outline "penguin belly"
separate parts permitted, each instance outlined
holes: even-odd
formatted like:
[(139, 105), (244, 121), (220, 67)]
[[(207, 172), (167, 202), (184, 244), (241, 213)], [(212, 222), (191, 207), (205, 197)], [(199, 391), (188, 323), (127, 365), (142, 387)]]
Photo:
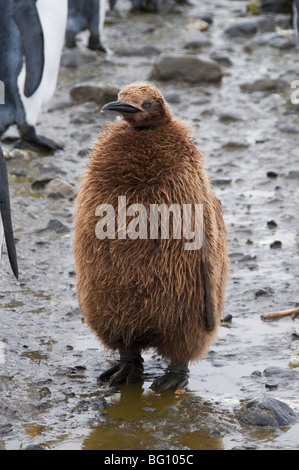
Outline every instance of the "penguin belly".
[(26, 64), (24, 63), (18, 78), (18, 89), (25, 111), (27, 123), (31, 126), (35, 126), (42, 106), (50, 100), (55, 92), (57, 81), (62, 50), (64, 43), (64, 39), (67, 17), (67, 0), (51, 0), (51, 3), (47, 0), (38, 0), (36, 4), (44, 36), (44, 67), (41, 81), (39, 86), (32, 96), (26, 97), (24, 93), (24, 88), (26, 76)]

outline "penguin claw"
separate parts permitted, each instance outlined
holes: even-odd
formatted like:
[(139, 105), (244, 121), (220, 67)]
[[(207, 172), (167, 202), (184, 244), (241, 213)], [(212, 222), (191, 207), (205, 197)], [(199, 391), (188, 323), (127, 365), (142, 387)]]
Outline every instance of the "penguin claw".
[(158, 391), (172, 390), (176, 390), (185, 388), (188, 383), (188, 369), (183, 368), (179, 369), (176, 367), (172, 367), (170, 366), (163, 375), (154, 380), (150, 387), (152, 389)]
[(100, 375), (98, 380), (101, 381), (109, 380), (109, 385), (113, 386), (120, 383), (131, 383), (135, 382), (141, 378), (143, 374), (143, 367), (142, 363), (138, 360), (119, 360), (117, 364), (105, 371)]

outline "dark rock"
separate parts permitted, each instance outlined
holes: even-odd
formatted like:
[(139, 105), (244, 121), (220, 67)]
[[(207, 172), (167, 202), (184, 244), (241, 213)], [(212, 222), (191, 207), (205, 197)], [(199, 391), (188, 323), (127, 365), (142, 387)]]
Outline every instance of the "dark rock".
[(296, 422), (296, 416), (293, 410), (285, 403), (273, 398), (267, 398), (261, 401), (255, 400), (249, 403), (241, 412), (240, 421), (245, 424), (249, 425), (275, 428), (276, 427), (287, 426), (292, 424)]
[(288, 178), (293, 179), (299, 179), (299, 171), (297, 170), (291, 170), (288, 175)]
[(270, 244), (270, 248), (273, 249), (278, 249), (282, 247), (282, 242), (278, 240), (275, 241)]
[(10, 423), (3, 423), (5, 424), (0, 424), (0, 435), (7, 434), (11, 432), (12, 432), (13, 428), (12, 424)]
[(97, 84), (88, 82), (84, 82), (76, 85), (70, 90), (70, 95), (72, 99), (75, 103), (81, 103), (90, 101), (94, 102), (100, 106), (102, 106), (107, 103), (113, 101), (117, 100), (119, 90), (117, 87), (110, 85)]
[(120, 56), (126, 56), (131, 57), (129, 56), (148, 57), (149, 57), (161, 54), (161, 50), (155, 46), (151, 45), (146, 45), (142, 46), (138, 45), (128, 45), (115, 50), (115, 53)]
[(267, 287), (263, 289), (259, 289), (255, 291), (255, 298), (257, 298), (263, 296), (271, 296), (274, 292), (274, 291), (271, 287)]
[(31, 188), (34, 190), (38, 191), (44, 189), (49, 182), (54, 178), (50, 177), (48, 177), (44, 176), (37, 179), (31, 184)]
[(77, 154), (77, 155), (81, 157), (85, 157), (91, 152), (91, 148), (83, 148), (85, 149), (80, 149)]
[(217, 186), (226, 186), (230, 184), (232, 180), (230, 179), (226, 179), (222, 178), (224, 179), (214, 179), (211, 181), (212, 185)]
[(210, 54), (210, 56), (211, 59), (217, 62), (222, 66), (226, 67), (230, 67), (234, 64), (233, 63), (229, 56), (219, 53), (214, 53)]
[(231, 262), (237, 263), (251, 261), (256, 259), (256, 257), (255, 255), (239, 253), (230, 253), (229, 256)]
[(207, 47), (211, 47), (212, 45), (211, 41), (206, 39), (201, 39), (203, 40), (191, 40), (186, 43), (185, 43), (184, 47), (185, 49), (198, 50), (206, 49)]
[(273, 229), (277, 227), (277, 223), (273, 220), (271, 220), (267, 222), (267, 227), (271, 229)]
[(260, 3), (260, 8), (262, 12), (269, 12), (285, 14), (290, 14), (291, 10), (291, 6), (290, 1), (286, 0), (261, 0)]
[(224, 149), (231, 150), (244, 148), (248, 148), (249, 146), (250, 145), (246, 142), (238, 141), (232, 141), (232, 140), (222, 145), (223, 150)]
[(279, 367), (275, 366), (271, 366), (266, 368), (263, 372), (264, 376), (269, 377), (278, 377), (284, 380), (286, 379), (291, 380), (298, 380), (298, 371), (294, 369), (286, 369)]
[(191, 83), (217, 82), (221, 79), (223, 74), (221, 68), (218, 63), (208, 58), (202, 58), (196, 55), (186, 54), (187, 55), (179, 54), (161, 54), (155, 63), (151, 75), (151, 79), (166, 80), (185, 81)]
[(224, 113), (219, 116), (219, 121), (225, 123), (229, 123), (237, 121), (242, 121), (242, 118), (233, 114), (228, 113)]
[(223, 322), (230, 323), (232, 322), (233, 316), (230, 314), (226, 315), (223, 319)]
[(236, 23), (228, 27), (225, 31), (225, 35), (230, 38), (250, 37), (257, 33), (257, 25), (255, 21), (251, 19), (241, 19), (237, 21), (236, 22)]
[(210, 25), (213, 23), (213, 15), (209, 13), (204, 13), (206, 14), (200, 14), (199, 17), (201, 19)]
[(46, 228), (44, 229), (39, 230), (38, 233), (40, 233), (46, 231), (46, 230), (53, 231), (60, 234), (68, 233), (70, 232), (70, 228), (68, 227), (59, 220), (57, 219), (53, 219), (51, 220), (50, 220)]
[(269, 41), (269, 45), (272, 47), (283, 50), (287, 50), (289, 49), (296, 48), (297, 44), (296, 41), (288, 39), (288, 38), (278, 36), (274, 38)]
[(274, 16), (263, 16), (265, 15), (258, 17), (257, 20), (256, 20), (259, 31), (263, 33), (270, 32), (275, 32), (276, 30), (276, 24)]
[(181, 98), (178, 93), (179, 92), (171, 92), (167, 93), (167, 91), (164, 95), (165, 100), (169, 103), (176, 104), (182, 103), (181, 102)]
[(278, 174), (274, 171), (268, 171), (267, 173), (267, 177), (274, 179), (277, 178)]

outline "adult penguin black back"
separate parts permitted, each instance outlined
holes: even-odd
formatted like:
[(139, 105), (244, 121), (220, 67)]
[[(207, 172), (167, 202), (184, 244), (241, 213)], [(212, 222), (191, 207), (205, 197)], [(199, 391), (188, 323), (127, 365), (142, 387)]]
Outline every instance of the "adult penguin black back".
[(36, 135), (35, 127), (42, 105), (49, 101), (55, 91), (62, 49), (64, 42), (65, 31), (67, 18), (67, 0), (0, 0), (1, 13), (0, 18), (0, 80), (4, 84), (5, 96), (4, 104), (0, 104), (0, 137), (9, 126), (17, 124), (22, 140), (32, 142), (40, 147), (56, 150), (62, 147), (46, 137)]
[(93, 50), (98, 50), (106, 52), (106, 48), (102, 45), (101, 38), (103, 31), (105, 16), (106, 4), (106, 0), (68, 0), (68, 16), (66, 32), (66, 46), (71, 48), (76, 46), (76, 35), (83, 30), (88, 30), (90, 34), (89, 38), (88, 47)]
[(0, 148), (0, 259), (1, 259), (3, 243), (5, 238), (9, 258), (12, 270), (16, 278), (18, 278), (18, 268), (16, 250), (14, 240), (12, 223), (10, 205), (9, 193), (8, 178), (6, 164), (1, 147)]

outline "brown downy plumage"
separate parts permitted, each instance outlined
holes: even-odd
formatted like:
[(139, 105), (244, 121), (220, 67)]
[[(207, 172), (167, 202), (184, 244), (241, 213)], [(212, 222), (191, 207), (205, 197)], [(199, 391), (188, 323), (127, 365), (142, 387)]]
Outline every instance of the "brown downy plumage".
[[(133, 83), (120, 92), (119, 101), (107, 104), (103, 109), (117, 111), (122, 115), (123, 120), (109, 124), (94, 146), (77, 199), (74, 239), (74, 252), (77, 277), (77, 291), (81, 311), (91, 328), (106, 347), (120, 352), (120, 361), (113, 367), (101, 375), (102, 380), (109, 378), (111, 384), (123, 381), (131, 382), (141, 377), (143, 369), (141, 351), (152, 347), (171, 364), (163, 376), (154, 381), (151, 387), (163, 389), (183, 387), (187, 383), (188, 363), (201, 357), (215, 336), (223, 308), (228, 265), (226, 232), (221, 207), (215, 196), (203, 163), (203, 157), (193, 142), (191, 132), (186, 123), (173, 118), (170, 110), (158, 89), (147, 83)], [(147, 238), (123, 239), (118, 232), (118, 196), (126, 197), (127, 208), (132, 204), (144, 204), (149, 218), (151, 204), (179, 205), (190, 204), (192, 208), (197, 204), (203, 204), (203, 246), (198, 249), (186, 249), (186, 239), (175, 237), (170, 217), (170, 239), (151, 239), (147, 228)], [(115, 210), (115, 238), (100, 239), (96, 234), (96, 226), (100, 219), (96, 208), (102, 204), (110, 204)], [(195, 217), (192, 211), (193, 227), (195, 222)]]

